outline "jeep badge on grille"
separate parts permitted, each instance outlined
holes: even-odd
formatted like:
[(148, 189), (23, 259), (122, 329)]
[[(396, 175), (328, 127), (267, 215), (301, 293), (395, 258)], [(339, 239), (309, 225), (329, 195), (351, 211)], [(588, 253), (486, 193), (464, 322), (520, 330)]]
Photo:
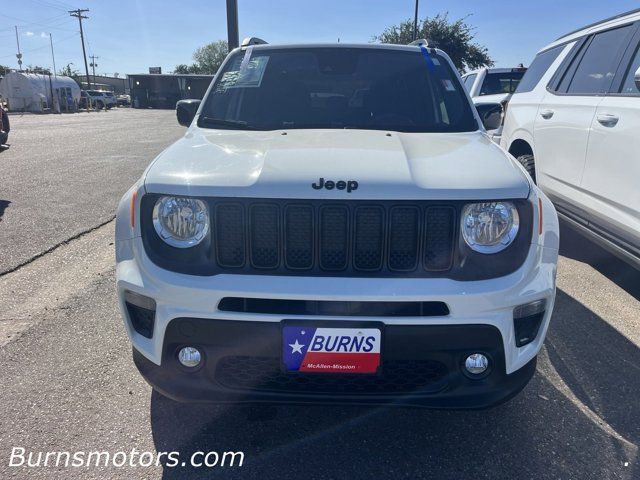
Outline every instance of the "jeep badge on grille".
[(312, 183), (311, 185), (313, 189), (319, 190), (323, 188), (330, 190), (335, 188), (339, 190), (344, 190), (346, 189), (348, 193), (357, 190), (359, 185), (357, 181), (351, 180), (346, 181), (342, 180), (337, 181), (327, 180), (321, 177), (317, 183)]

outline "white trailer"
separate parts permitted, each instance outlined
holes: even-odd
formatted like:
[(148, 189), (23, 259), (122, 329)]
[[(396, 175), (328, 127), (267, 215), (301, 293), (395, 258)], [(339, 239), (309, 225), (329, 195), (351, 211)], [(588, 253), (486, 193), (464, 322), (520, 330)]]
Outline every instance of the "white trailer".
[(72, 78), (65, 76), (53, 76), (20, 72), (9, 72), (0, 82), (0, 95), (7, 104), (10, 111), (42, 112), (52, 109), (56, 111), (76, 111), (80, 96), (80, 89), (78, 85)]

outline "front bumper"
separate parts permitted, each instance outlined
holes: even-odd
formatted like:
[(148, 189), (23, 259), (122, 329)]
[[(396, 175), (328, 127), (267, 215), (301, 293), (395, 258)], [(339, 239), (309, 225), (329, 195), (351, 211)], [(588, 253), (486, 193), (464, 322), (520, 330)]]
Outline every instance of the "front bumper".
[[(311, 403), (399, 403), (454, 408), (485, 407), (506, 400), (523, 388), (535, 370), (535, 358), (544, 340), (554, 302), (557, 249), (533, 244), (523, 265), (511, 275), (488, 280), (464, 282), (441, 278), (354, 278), (261, 276), (224, 274), (208, 277), (193, 276), (166, 271), (153, 264), (146, 255), (140, 237), (117, 241), (117, 288), (127, 330), (133, 345), (136, 364), (149, 383), (165, 395), (181, 400), (232, 402), (249, 401)], [(272, 387), (247, 388), (219, 378), (218, 364), (224, 360), (229, 367), (236, 363), (246, 370), (258, 370), (270, 378), (278, 375), (279, 327), (285, 320), (335, 322), (341, 326), (362, 322), (378, 322), (387, 333), (398, 331), (395, 342), (383, 345), (383, 373), (388, 370), (384, 362), (438, 362), (445, 366), (445, 373), (429, 384), (375, 393), (327, 391), (274, 391)], [(292, 300), (445, 302), (449, 309), (449, 315), (423, 317), (354, 317), (338, 315), (293, 315), (220, 311), (218, 305), (223, 297), (241, 297), (277, 300)], [(545, 298), (547, 307), (536, 338), (524, 347), (516, 347), (513, 314), (514, 307)], [(133, 328), (124, 301), (126, 290), (155, 299), (155, 315), (153, 333), (148, 339)], [(467, 354), (486, 351), (492, 359), (492, 373), (483, 380), (470, 380), (462, 374), (460, 362)], [(206, 367), (192, 374), (181, 369), (176, 360), (176, 347), (195, 344), (205, 350)], [(403, 370), (409, 375), (414, 369)], [(419, 368), (431, 368), (422, 364)]]
[[(503, 344), (499, 331), (494, 327), (483, 325), (378, 325), (385, 330), (381, 372), (374, 375), (350, 374), (286, 373), (280, 367), (281, 336), (279, 323), (180, 318), (171, 321), (165, 333), (162, 366), (155, 365), (134, 348), (134, 361), (145, 379), (161, 393), (177, 401), (224, 402), (240, 403), (253, 402), (282, 403), (395, 404), (447, 408), (486, 408), (505, 401), (522, 390), (535, 371), (535, 358), (512, 375), (505, 375)], [(462, 373), (462, 364), (468, 354), (482, 351), (490, 360), (490, 371), (480, 379), (470, 379)], [(185, 345), (196, 346), (203, 354), (202, 368), (186, 369), (177, 361), (177, 352)], [(356, 326), (363, 323), (350, 321), (343, 326)]]

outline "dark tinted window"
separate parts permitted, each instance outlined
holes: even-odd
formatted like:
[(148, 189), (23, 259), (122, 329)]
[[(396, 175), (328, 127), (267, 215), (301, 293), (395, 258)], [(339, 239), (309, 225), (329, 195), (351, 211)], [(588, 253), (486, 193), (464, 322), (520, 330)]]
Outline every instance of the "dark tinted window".
[(424, 52), (381, 48), (363, 48), (325, 47), (321, 48), (256, 49), (237, 52), (217, 75), (215, 83), (205, 102), (199, 121), (201, 127), (269, 130), (282, 129), (341, 128), (391, 130), (411, 132), (453, 132), (478, 130), (478, 126), (457, 74), (444, 58)]
[(566, 91), (575, 94), (592, 94), (605, 93), (611, 84), (617, 68), (619, 58), (618, 53), (622, 47), (627, 45), (628, 37), (632, 29), (632, 25), (622, 27), (596, 34), (590, 42), (586, 44), (586, 49), (571, 79), (564, 78), (559, 88), (563, 92), (566, 81), (570, 82)]
[(477, 75), (478, 74), (471, 74), (469, 75), (468, 75), (463, 79), (465, 88), (470, 92), (473, 85), (476, 79)]
[(516, 89), (514, 93), (527, 92), (532, 91), (546, 72), (550, 66), (558, 56), (565, 46), (566, 45), (560, 45), (537, 55), (529, 67)]
[(522, 78), (525, 72), (523, 71), (517, 71), (513, 72), (493, 73), (487, 73), (483, 81), (479, 95), (490, 95), (508, 93), (513, 93), (516, 89)]
[(640, 91), (637, 87), (635, 81), (635, 75), (636, 71), (640, 68), (640, 48), (638, 48), (631, 64), (630, 65), (623, 84), (621, 91), (621, 93), (628, 94), (640, 94)]

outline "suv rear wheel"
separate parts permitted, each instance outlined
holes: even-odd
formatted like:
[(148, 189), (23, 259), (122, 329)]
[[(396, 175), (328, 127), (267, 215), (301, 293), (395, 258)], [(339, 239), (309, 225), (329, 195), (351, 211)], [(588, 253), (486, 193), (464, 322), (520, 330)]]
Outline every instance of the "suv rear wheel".
[(534, 160), (534, 156), (530, 154), (526, 154), (517, 157), (517, 160), (522, 164), (525, 169), (529, 174), (536, 184), (535, 164)]

